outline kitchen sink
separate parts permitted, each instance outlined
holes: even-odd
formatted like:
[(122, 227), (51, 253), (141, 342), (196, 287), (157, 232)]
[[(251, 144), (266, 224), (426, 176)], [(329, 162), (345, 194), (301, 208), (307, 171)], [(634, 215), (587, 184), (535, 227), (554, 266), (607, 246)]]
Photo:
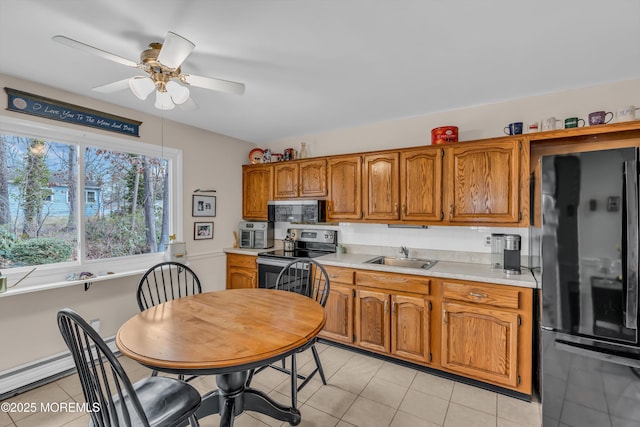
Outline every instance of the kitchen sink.
[(365, 261), (365, 263), (386, 265), (391, 266), (403, 267), (412, 268), (429, 269), (438, 262), (434, 260), (411, 258), (404, 258), (383, 256), (379, 256), (369, 260)]

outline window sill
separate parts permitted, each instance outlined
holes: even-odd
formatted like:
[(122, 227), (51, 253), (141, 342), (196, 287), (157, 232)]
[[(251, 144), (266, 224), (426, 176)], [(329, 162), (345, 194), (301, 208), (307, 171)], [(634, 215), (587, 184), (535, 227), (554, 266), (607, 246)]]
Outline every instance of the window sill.
[(4, 292), (0, 294), (0, 298), (30, 293), (79, 285), (85, 285), (85, 290), (88, 290), (88, 286), (96, 282), (121, 278), (131, 276), (144, 274), (148, 268), (142, 268), (144, 269), (139, 269), (108, 274), (93, 277), (88, 279), (80, 280), (72, 280), (35, 285), (25, 285), (23, 286), (19, 285), (13, 288), (9, 288)]

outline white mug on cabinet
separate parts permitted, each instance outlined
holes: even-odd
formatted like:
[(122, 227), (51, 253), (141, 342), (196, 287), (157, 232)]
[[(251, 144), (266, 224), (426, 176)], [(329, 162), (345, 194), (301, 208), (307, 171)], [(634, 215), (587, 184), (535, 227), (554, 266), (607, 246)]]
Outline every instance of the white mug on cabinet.
[(552, 130), (556, 129), (556, 123), (558, 122), (562, 122), (561, 120), (557, 119), (554, 117), (550, 117), (543, 119), (541, 122), (541, 130), (544, 131)]
[(618, 109), (616, 117), (618, 122), (622, 122), (631, 121), (636, 119), (636, 111), (640, 109), (632, 105), (627, 105), (629, 106), (620, 107), (622, 108)]

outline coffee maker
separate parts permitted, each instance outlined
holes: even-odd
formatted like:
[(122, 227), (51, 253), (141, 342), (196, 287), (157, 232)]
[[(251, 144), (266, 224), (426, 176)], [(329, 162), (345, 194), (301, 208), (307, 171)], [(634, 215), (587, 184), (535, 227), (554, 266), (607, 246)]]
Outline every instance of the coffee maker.
[(521, 274), (521, 236), (516, 234), (504, 234), (504, 246), (503, 269), (504, 273), (509, 274)]

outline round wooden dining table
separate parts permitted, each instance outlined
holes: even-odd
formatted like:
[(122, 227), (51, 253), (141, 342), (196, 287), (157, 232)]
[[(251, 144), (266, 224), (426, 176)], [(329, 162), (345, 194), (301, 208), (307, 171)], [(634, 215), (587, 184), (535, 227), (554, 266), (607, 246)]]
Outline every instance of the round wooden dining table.
[(246, 410), (257, 411), (296, 426), (301, 420), (300, 412), (295, 408), (283, 406), (269, 398), (265, 393), (245, 385), (250, 370), (279, 360), (293, 353), (313, 340), (325, 324), (325, 314), (322, 306), (308, 297), (291, 292), (269, 289), (235, 289), (204, 293), (176, 299), (150, 308), (134, 316), (121, 326), (116, 336), (116, 345), (122, 354), (152, 369), (163, 372), (188, 375), (216, 375), (217, 389), (204, 395), (201, 407), (196, 414), (198, 418), (217, 413), (221, 416), (220, 426), (233, 426), (234, 417)]

